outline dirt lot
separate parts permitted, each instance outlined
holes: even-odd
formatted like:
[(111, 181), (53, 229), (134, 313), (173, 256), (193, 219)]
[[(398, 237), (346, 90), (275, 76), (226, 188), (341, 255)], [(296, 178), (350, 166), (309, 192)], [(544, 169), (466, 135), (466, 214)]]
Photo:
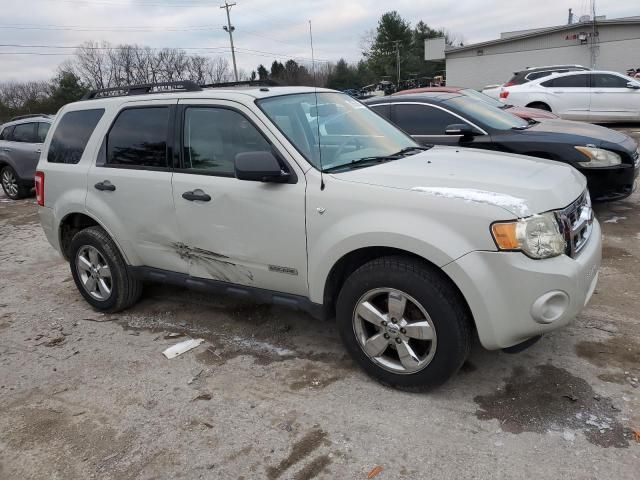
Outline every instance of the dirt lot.
[[(47, 243), (38, 224), (34, 199), (12, 202), (0, 195), (0, 479), (149, 479), (156, 478), (255, 479), (364, 479), (375, 466), (383, 467), (376, 479), (468, 478), (633, 479), (640, 470), (640, 446), (632, 431), (640, 429), (640, 301), (640, 193), (627, 200), (596, 208), (604, 230), (604, 257), (599, 286), (588, 309), (567, 328), (547, 336), (519, 355), (483, 351), (478, 345), (458, 376), (435, 393), (410, 395), (381, 387), (359, 371), (345, 355), (333, 325), (284, 309), (207, 296), (170, 287), (150, 286), (138, 306), (120, 315), (102, 315), (91, 310), (76, 291), (68, 267)], [(183, 338), (170, 333), (206, 338), (202, 346), (170, 361), (160, 352)], [(640, 138), (640, 126), (627, 129)]]

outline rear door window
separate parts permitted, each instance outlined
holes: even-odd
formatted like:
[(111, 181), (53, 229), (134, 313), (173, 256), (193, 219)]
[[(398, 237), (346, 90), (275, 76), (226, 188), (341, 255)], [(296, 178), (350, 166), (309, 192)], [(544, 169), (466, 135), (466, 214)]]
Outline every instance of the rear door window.
[(4, 128), (0, 134), (0, 140), (10, 140), (11, 138), (14, 127), (13, 126), (9, 126)]
[(47, 161), (53, 163), (59, 163), (76, 164), (80, 161), (89, 139), (95, 128), (98, 122), (104, 113), (104, 109), (91, 109), (85, 110), (73, 111), (65, 113), (58, 124), (53, 134), (47, 155)]
[(26, 123), (15, 125), (12, 136), (11, 140), (16, 142), (29, 143), (35, 143), (36, 139), (36, 122), (29, 122), (31, 123)]
[(463, 123), (463, 121), (451, 114), (441, 109), (426, 105), (404, 104), (394, 104), (393, 114), (394, 122), (402, 129), (411, 135), (421, 136), (430, 135), (444, 135), (447, 125)]
[(169, 106), (157, 107), (130, 108), (121, 111), (108, 133), (106, 141), (106, 166), (143, 168), (167, 168), (167, 139), (169, 124)]
[(42, 143), (46, 140), (45, 139), (50, 127), (50, 123), (39, 122), (37, 128), (37, 143)]
[(589, 74), (578, 74), (576, 75), (570, 75), (551, 79), (544, 82), (541, 85), (545, 87), (560, 88), (587, 88), (589, 85)]

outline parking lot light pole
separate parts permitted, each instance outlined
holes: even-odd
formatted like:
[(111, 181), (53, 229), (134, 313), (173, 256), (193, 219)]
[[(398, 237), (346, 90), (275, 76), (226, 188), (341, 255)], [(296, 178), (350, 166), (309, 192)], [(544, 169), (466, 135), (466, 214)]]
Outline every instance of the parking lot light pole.
[(231, 7), (236, 5), (236, 3), (229, 3), (225, 0), (225, 4), (219, 7), (226, 9), (227, 21), (227, 25), (222, 28), (229, 33), (230, 42), (232, 57), (234, 72), (235, 81), (238, 82), (238, 75), (236, 63), (235, 53), (233, 40), (233, 36), (232, 34), (235, 29), (231, 24), (230, 19), (230, 11)]

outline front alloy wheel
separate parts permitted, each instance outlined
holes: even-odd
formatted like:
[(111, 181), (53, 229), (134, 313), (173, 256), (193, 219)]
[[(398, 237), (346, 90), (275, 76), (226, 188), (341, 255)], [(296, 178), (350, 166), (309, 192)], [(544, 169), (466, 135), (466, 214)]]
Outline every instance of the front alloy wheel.
[(366, 292), (357, 303), (353, 316), (353, 326), (355, 335), (362, 350), (375, 364), (388, 371), (398, 374), (409, 374), (417, 372), (427, 367), (435, 355), (437, 344), (437, 336), (433, 322), (424, 307), (416, 300), (405, 292), (391, 288), (378, 288)]
[(12, 168), (7, 167), (2, 170), (1, 180), (3, 189), (7, 195), (12, 199), (16, 199), (19, 198), (19, 187), (16, 176)]

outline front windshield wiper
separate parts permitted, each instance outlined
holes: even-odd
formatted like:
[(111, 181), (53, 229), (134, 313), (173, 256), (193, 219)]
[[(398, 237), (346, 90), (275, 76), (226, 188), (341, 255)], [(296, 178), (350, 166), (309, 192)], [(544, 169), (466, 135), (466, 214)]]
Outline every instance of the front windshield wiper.
[(385, 162), (399, 159), (411, 152), (420, 151), (425, 151), (431, 148), (431, 146), (412, 146), (404, 148), (398, 152), (390, 155), (374, 156), (369, 156), (351, 160), (349, 163), (337, 165), (323, 169), (323, 172), (329, 173), (344, 169), (348, 169), (364, 167), (371, 165)]

